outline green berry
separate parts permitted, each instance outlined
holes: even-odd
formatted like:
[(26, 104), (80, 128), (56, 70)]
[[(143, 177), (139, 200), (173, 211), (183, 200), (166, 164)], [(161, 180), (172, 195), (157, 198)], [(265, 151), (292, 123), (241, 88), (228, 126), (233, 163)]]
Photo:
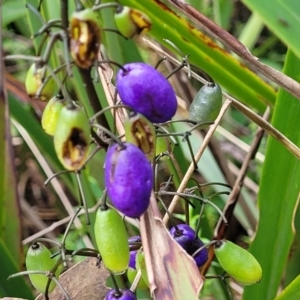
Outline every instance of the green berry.
[(51, 76), (44, 86), (40, 93), (40, 95), (36, 95), (42, 85), (46, 77), (48, 77), (50, 74), (49, 70), (44, 66), (39, 68), (35, 62), (34, 64), (32, 64), (27, 73), (25, 84), (26, 91), (30, 98), (37, 100), (47, 101), (54, 95), (55, 91), (55, 82), (54, 80)]
[[(30, 246), (27, 252), (25, 261), (26, 265), (27, 271), (51, 271), (56, 264), (56, 260), (50, 258), (52, 254), (49, 249), (45, 247), (42, 243), (38, 242)], [(44, 293), (48, 282), (49, 278), (43, 274), (29, 274), (29, 277), (32, 284), (39, 292)], [(49, 292), (53, 291), (55, 287), (55, 284), (52, 280), (49, 287)], [(56, 275), (59, 276), (58, 271), (56, 271)]]
[(56, 128), (54, 136), (54, 146), (58, 157), (61, 162), (66, 169), (72, 171), (76, 170), (83, 166), (86, 160), (88, 153), (90, 141), (90, 127), (88, 119), (85, 112), (83, 108), (79, 106), (74, 104), (70, 104), (62, 108), (58, 119)]
[(59, 116), (62, 109), (66, 104), (66, 100), (62, 97), (60, 96), (56, 96), (52, 98), (51, 98), (49, 102), (47, 104), (43, 112), (41, 121), (42, 127), (46, 133), (53, 136), (56, 130), (56, 128)]
[(123, 36), (127, 38), (131, 38), (139, 34), (143, 31), (149, 30), (150, 29), (152, 24), (150, 19), (146, 14), (141, 11), (137, 9), (131, 8), (127, 6), (121, 6), (120, 4), (116, 10), (114, 17), (116, 26), (119, 31)]
[(222, 91), (219, 85), (213, 82), (211, 82), (206, 85), (202, 86), (202, 87), (196, 95), (190, 107), (189, 112), (189, 119), (193, 120), (199, 123), (208, 122), (214, 122), (218, 115), (222, 106)]
[(121, 274), (125, 272), (128, 267), (130, 255), (129, 250), (128, 239), (125, 226), (122, 218), (117, 211), (111, 208), (101, 207), (97, 210), (94, 230), (97, 247), (100, 253), (103, 262), (107, 269), (116, 274)]
[(149, 160), (151, 161), (155, 158), (156, 140), (156, 134), (155, 129), (152, 123), (145, 117), (141, 114), (137, 113), (137, 114), (132, 115), (127, 119), (126, 119), (124, 123), (125, 129), (126, 141), (135, 145), (142, 150)]
[(70, 23), (70, 45), (71, 55), (77, 65), (82, 68), (88, 68), (92, 66), (97, 59), (97, 56), (99, 51), (101, 39), (101, 35), (99, 21), (95, 12), (90, 8), (86, 8), (85, 10), (79, 11), (74, 12), (71, 18)]
[(261, 267), (259, 263), (256, 259), (251, 253), (235, 244), (229, 241), (223, 240), (217, 242), (214, 246), (214, 252), (222, 268), (234, 279), (238, 282), (245, 285), (250, 285), (256, 283), (260, 281), (262, 276), (262, 271)]

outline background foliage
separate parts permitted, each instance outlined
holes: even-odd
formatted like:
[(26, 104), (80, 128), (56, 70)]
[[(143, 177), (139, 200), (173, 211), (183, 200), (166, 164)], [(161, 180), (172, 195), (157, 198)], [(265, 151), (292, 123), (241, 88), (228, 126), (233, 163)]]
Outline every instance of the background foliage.
[[(268, 105), (270, 109), (269, 122), (299, 148), (300, 138), (296, 125), (300, 117), (300, 88), (297, 84), (293, 95), (273, 82), (272, 77), (253, 70), (257, 70), (254, 63), (241, 59), (242, 52), (233, 53), (227, 32), (241, 41), (256, 58), (299, 82), (300, 56), (300, 19), (296, 12), (300, 12), (300, 4), (296, 1), (235, 1), (228, 0), (196, 1), (186, 1), (224, 29), (221, 36), (228, 44), (221, 43), (218, 37), (208, 35), (209, 29), (208, 23), (198, 23), (184, 6), (180, 8), (176, 1), (148, 1), (120, 0), (121, 4), (138, 8), (147, 13), (153, 22), (152, 28), (146, 37), (162, 45), (164, 50), (180, 60), (180, 55), (162, 39), (169, 39), (185, 54), (189, 54), (189, 60), (196, 72), (199, 67), (215, 79), (228, 94), (247, 106), (252, 112), (262, 115)], [(7, 94), (1, 85), (0, 114), (0, 221), (2, 229), (0, 233), (0, 253), (4, 271), (0, 273), (0, 296), (32, 298), (32, 288), (24, 277), (7, 281), (7, 276), (24, 268), (24, 252), (35, 237), (45, 235), (50, 238), (61, 238), (65, 224), (79, 202), (78, 189), (74, 174), (65, 174), (55, 179), (46, 187), (42, 186), (47, 177), (62, 169), (54, 151), (51, 138), (45, 134), (40, 125), (40, 118), (45, 104), (35, 102), (27, 97), (23, 84), (26, 72), (31, 63), (21, 59), (3, 61), (2, 76)], [(275, 139), (266, 134), (259, 148), (255, 159), (250, 162), (238, 204), (226, 233), (226, 237), (250, 249), (264, 269), (261, 283), (247, 287), (241, 287), (231, 282), (234, 299), (272, 300), (277, 299), (298, 299), (300, 266), (299, 215), (298, 207), (300, 179), (300, 160), (290, 150), (289, 144), (283, 145), (281, 137)], [(203, 182), (227, 182), (233, 186), (259, 125), (268, 131), (266, 127), (240, 110), (240, 106), (233, 104), (228, 110), (209, 145), (198, 164), (199, 170), (193, 176)], [(41, 26), (40, 19), (25, 7), (25, 2), (37, 7), (38, 0), (4, 0), (2, 4), (2, 37), (3, 55), (22, 54), (35, 55), (42, 37), (30, 38)], [(143, 60), (153, 65), (161, 56), (140, 38), (127, 40), (111, 32), (103, 32), (103, 43), (109, 59), (121, 63)], [(101, 195), (103, 188), (102, 167), (105, 155), (104, 151), (100, 151), (87, 166), (82, 175), (84, 190), (89, 207), (93, 207)], [(184, 72), (180, 72), (171, 81), (179, 97), (183, 99), (177, 118), (184, 116), (186, 109), (201, 84), (195, 80), (188, 80)], [(93, 232), (80, 217), (76, 222), (68, 238), (69, 247), (93, 246)], [(78, 71), (73, 67), (73, 77), (68, 79), (66, 84), (72, 96), (84, 103), (90, 118), (93, 114), (85, 87)], [(201, 299), (230, 299), (223, 284), (217, 280), (207, 280), (201, 293)], [(201, 237), (211, 240), (218, 218), (215, 211), (207, 208), (202, 223)], [(44, 0), (40, 10), (45, 20), (60, 18), (60, 2)], [(186, 144), (178, 140), (179, 146), (173, 151), (183, 173), (188, 169), (190, 158)], [(115, 28), (112, 19), (113, 10), (98, 11), (104, 28)], [(58, 66), (62, 53), (62, 45), (57, 43), (50, 59), (52, 67)], [(108, 105), (101, 83), (94, 83), (102, 108)], [(194, 152), (199, 148), (202, 137), (201, 132), (195, 132), (191, 141)], [(168, 162), (161, 170), (162, 178), (173, 171), (172, 166)], [(213, 261), (208, 273), (221, 273), (217, 261)], [(222, 208), (228, 197), (221, 196), (214, 201)], [(161, 70), (167, 74), (175, 66), (167, 62)], [(74, 2), (69, 0), (69, 16), (75, 9)], [(184, 125), (174, 125), (173, 130), (185, 131)], [(112, 115), (106, 114), (108, 124), (112, 125)], [(179, 186), (180, 177), (178, 173), (173, 180)], [(61, 220), (61, 227), (48, 227)], [(191, 221), (197, 218), (191, 210)], [(91, 212), (92, 224), (95, 216)], [(142, 294), (141, 299), (150, 297)]]

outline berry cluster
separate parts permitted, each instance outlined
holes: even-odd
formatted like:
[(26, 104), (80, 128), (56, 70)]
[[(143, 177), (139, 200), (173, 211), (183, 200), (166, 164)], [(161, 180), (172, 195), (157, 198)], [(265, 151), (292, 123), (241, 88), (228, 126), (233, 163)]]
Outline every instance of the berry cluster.
[[(48, 102), (43, 113), (41, 124), (46, 133), (53, 136), (54, 146), (58, 158), (65, 169), (78, 175), (88, 162), (90, 144), (95, 143), (99, 149), (107, 150), (104, 167), (105, 191), (95, 218), (94, 231), (97, 248), (96, 254), (90, 249), (88, 253), (99, 257), (112, 276), (126, 273), (129, 284), (134, 282), (140, 272), (141, 278), (136, 289), (149, 289), (142, 239), (138, 236), (128, 238), (125, 222), (121, 217), (138, 219), (147, 211), (150, 199), (154, 194), (159, 201), (162, 195), (178, 195), (185, 200), (191, 198), (216, 207), (210, 200), (198, 196), (193, 192), (182, 193), (170, 192), (167, 187), (157, 188), (157, 174), (153, 171), (165, 153), (172, 151), (169, 141), (170, 133), (164, 124), (170, 122), (177, 110), (177, 99), (174, 89), (164, 75), (150, 65), (140, 62), (128, 63), (120, 67), (115, 79), (116, 88), (122, 107), (127, 109), (128, 117), (124, 120), (125, 136), (118, 137), (117, 133), (92, 122), (94, 118), (89, 119), (82, 104), (70, 99), (63, 83), (59, 81), (55, 73), (51, 72), (44, 58), (29, 68), (25, 84), (29, 97)], [(130, 38), (151, 27), (151, 20), (141, 11), (113, 3), (108, 3), (92, 8), (80, 9), (72, 14), (67, 40), (64, 35), (57, 35), (69, 45), (70, 55), (73, 60), (67, 67), (74, 63), (81, 69), (89, 69), (94, 65), (100, 64), (97, 57), (100, 49), (102, 30), (95, 11), (110, 6), (116, 7), (114, 16), (116, 27), (125, 38)], [(252, 284), (260, 280), (262, 271), (257, 261), (250, 253), (228, 241), (213, 241), (215, 254), (224, 270), (237, 281), (244, 284)], [(58, 262), (52, 258), (51, 252), (40, 242), (36, 242), (27, 250), (26, 265), (33, 285), (41, 292), (46, 294), (55, 288), (54, 282), (59, 274)], [(192, 131), (200, 126), (213, 123), (220, 111), (222, 104), (222, 90), (216, 82), (210, 82), (202, 87), (190, 106), (188, 123), (194, 125), (189, 132), (175, 134), (187, 140)], [(208, 250), (198, 235), (199, 225), (195, 230), (187, 224), (180, 224), (170, 228), (170, 235), (194, 261), (199, 269), (208, 262)], [(137, 299), (134, 291), (127, 289), (119, 289), (116, 283), (114, 289), (108, 292), (105, 299), (110, 300), (115, 299), (124, 300)], [(63, 242), (60, 246), (62, 262), (66, 265), (66, 250)], [(58, 81), (59, 92), (55, 95), (55, 81)], [(101, 133), (95, 132), (94, 128), (100, 129)], [(117, 104), (112, 109), (119, 108)], [(102, 112), (94, 112), (98, 115)], [(42, 277), (38, 274), (47, 275)]]

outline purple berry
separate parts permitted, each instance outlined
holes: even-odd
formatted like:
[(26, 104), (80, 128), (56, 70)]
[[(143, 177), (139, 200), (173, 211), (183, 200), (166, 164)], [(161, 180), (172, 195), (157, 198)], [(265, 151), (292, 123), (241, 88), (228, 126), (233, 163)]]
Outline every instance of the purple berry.
[[(202, 241), (197, 237), (195, 238), (196, 233), (195, 232), (191, 227), (185, 224), (180, 224), (176, 226), (178, 227), (173, 227), (169, 230), (171, 235), (183, 249), (187, 250), (186, 251), (189, 255), (193, 255), (198, 249), (204, 245)], [(198, 267), (200, 267), (205, 264), (208, 258), (208, 253), (206, 248), (205, 248), (199, 252), (195, 257), (193, 257)]]
[[(204, 265), (208, 259), (208, 253), (207, 248), (205, 248), (203, 249), (193, 257), (198, 267), (200, 267)], [(191, 255), (192, 255), (200, 248), (205, 244), (198, 238), (197, 239), (193, 241), (192, 246), (191, 244), (187, 250), (187, 252)]]
[(105, 300), (135, 300), (137, 299), (135, 295), (131, 290), (125, 289), (120, 289), (121, 295), (118, 295), (118, 294), (115, 289), (111, 289), (106, 295)]
[(138, 236), (133, 236), (128, 238), (128, 243), (131, 244), (136, 243), (140, 243), (141, 242), (141, 238), (138, 234)]
[(170, 229), (170, 233), (171, 235), (181, 246), (183, 248), (186, 250), (193, 241), (195, 238), (195, 232), (191, 227), (186, 224), (180, 224), (175, 227), (175, 226)]
[(109, 197), (116, 208), (125, 215), (132, 218), (139, 218), (144, 213), (148, 206), (153, 183), (153, 173), (151, 165), (144, 153), (139, 148), (132, 144), (128, 143), (124, 143), (124, 148), (117, 144), (112, 145), (108, 150), (105, 162), (105, 183), (107, 188), (107, 192)]
[(131, 107), (134, 111), (142, 114), (152, 122), (155, 123), (162, 123), (168, 121), (175, 115), (177, 108), (177, 101), (175, 93), (171, 85), (166, 78), (153, 67), (144, 63), (131, 63), (125, 65), (119, 71), (116, 78), (116, 84), (118, 92), (123, 103)]
[(130, 267), (135, 270), (136, 268), (136, 258), (137, 252), (136, 250), (132, 250), (131, 252), (130, 250), (130, 254), (129, 267)]
[[(128, 242), (130, 251), (135, 250), (138, 248), (140, 248), (141, 244), (141, 237), (139, 236), (133, 236), (129, 238), (128, 237)], [(137, 245), (140, 244), (140, 246)]]

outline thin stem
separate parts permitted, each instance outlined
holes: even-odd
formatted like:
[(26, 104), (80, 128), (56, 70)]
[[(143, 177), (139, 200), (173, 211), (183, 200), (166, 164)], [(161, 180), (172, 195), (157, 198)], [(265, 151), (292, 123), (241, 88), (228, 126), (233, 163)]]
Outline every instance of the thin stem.
[(62, 174), (72, 172), (68, 170), (63, 170), (61, 171), (60, 171), (56, 173), (51, 176), (44, 182), (44, 186), (47, 186), (52, 179)]
[(101, 115), (107, 111), (114, 109), (121, 108), (125, 108), (130, 110), (130, 107), (123, 104), (117, 104), (115, 105), (109, 106), (104, 108), (100, 111), (95, 114), (89, 119), (90, 123), (92, 123), (97, 117)]
[(67, 32), (69, 24), (68, 13), (68, 1), (62, 0), (60, 2), (61, 8), (60, 13), (61, 11), (61, 18), (62, 26), (64, 31)]
[(110, 273), (110, 274), (113, 284), (115, 292), (114, 296), (118, 298), (122, 295), (121, 291), (119, 289), (117, 282), (113, 273)]
[[(214, 124), (211, 126), (203, 140), (203, 141), (200, 147), (195, 155), (195, 161), (197, 162), (199, 161), (207, 146), (221, 119), (230, 105), (231, 101), (227, 99), (224, 103), (218, 116)], [(187, 184), (194, 171), (194, 167), (193, 163), (191, 163), (183, 179), (182, 180), (178, 190), (179, 193), (183, 192), (186, 187)], [(175, 195), (169, 207), (169, 211), (172, 213), (174, 210), (179, 200), (179, 196)], [(163, 221), (166, 225), (169, 219), (168, 215), (164, 215)]]
[(74, 221), (81, 209), (81, 207), (77, 208), (77, 209), (74, 215), (71, 219), (64, 233), (61, 243), (63, 245), (65, 245), (65, 242), (70, 229), (72, 224), (73, 224)]
[(109, 130), (106, 128), (98, 124), (92, 124), (92, 126), (98, 128), (108, 135), (113, 140), (123, 149), (125, 148), (123, 147), (125, 147), (123, 142), (115, 135)]
[(117, 8), (121, 6), (119, 3), (113, 2), (109, 2), (111, 3), (106, 3), (98, 5), (93, 6), (93, 11), (96, 11), (101, 9), (115, 7)]
[[(78, 172), (75, 172), (78, 185), (80, 194), (81, 202), (82, 205), (82, 202), (85, 210), (86, 222), (87, 225), (90, 225), (90, 220), (88, 210), (86, 199), (84, 193), (80, 176), (80, 172), (76, 171)], [(76, 215), (74, 216), (76, 217), (79, 211), (78, 211)]]

